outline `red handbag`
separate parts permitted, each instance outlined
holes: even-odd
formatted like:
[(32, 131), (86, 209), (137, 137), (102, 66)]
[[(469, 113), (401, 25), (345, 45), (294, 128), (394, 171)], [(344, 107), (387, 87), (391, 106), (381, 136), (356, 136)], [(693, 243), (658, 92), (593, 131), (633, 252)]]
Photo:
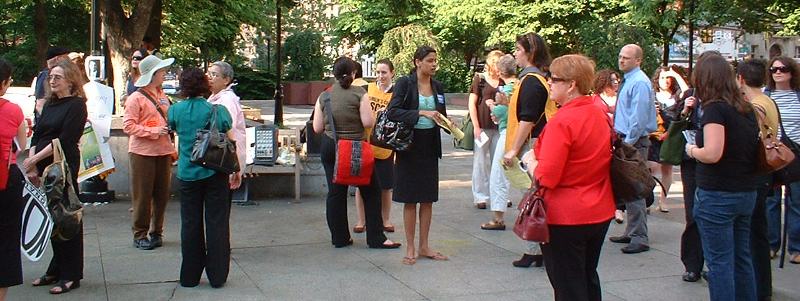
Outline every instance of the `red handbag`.
[(374, 156), (372, 148), (367, 141), (338, 139), (337, 136), (330, 101), (330, 94), (324, 91), (321, 96), (330, 127), (333, 133), (334, 139), (337, 143), (336, 155), (332, 182), (340, 185), (363, 186), (370, 184), (374, 167)]
[(546, 214), (544, 206), (543, 193), (543, 189), (530, 188), (524, 196), (518, 207), (521, 210), (515, 222), (513, 230), (518, 237), (524, 240), (545, 243), (549, 242), (549, 231)]
[(337, 140), (337, 153), (334, 166), (333, 183), (343, 185), (362, 186), (369, 185), (374, 167), (374, 157), (372, 149), (369, 143), (365, 141), (353, 140)]

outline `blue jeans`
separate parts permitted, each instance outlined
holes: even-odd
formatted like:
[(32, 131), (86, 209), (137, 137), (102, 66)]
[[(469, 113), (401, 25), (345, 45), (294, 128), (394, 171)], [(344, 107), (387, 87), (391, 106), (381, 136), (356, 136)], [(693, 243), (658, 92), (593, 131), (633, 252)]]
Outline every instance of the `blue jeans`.
[[(800, 181), (788, 184), (788, 190), (792, 190), (786, 192), (787, 207), (784, 209), (788, 211), (787, 220), (782, 221), (787, 224), (788, 236), (787, 248), (789, 253), (795, 253), (800, 252)], [(783, 218), (781, 210), (782, 198), (781, 188), (775, 188), (773, 196), (768, 197), (766, 203), (768, 227), (768, 235), (771, 249), (775, 251), (779, 250), (781, 245), (781, 238), (782, 226), (781, 222)]]
[(739, 192), (714, 191), (697, 188), (695, 197), (694, 216), (701, 237), (704, 257), (709, 270), (709, 283), (710, 299), (723, 301), (738, 300), (756, 300), (755, 278), (750, 249), (750, 225), (751, 215), (756, 202), (756, 191)]

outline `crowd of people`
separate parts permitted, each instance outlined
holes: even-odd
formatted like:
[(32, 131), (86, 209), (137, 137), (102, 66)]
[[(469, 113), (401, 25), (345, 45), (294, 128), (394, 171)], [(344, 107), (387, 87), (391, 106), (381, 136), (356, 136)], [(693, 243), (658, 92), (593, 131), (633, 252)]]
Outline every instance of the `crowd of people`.
[[(781, 224), (787, 224), (789, 262), (800, 265), (800, 192), (800, 182), (776, 185), (771, 176), (757, 171), (758, 140), (766, 133), (800, 142), (800, 68), (794, 59), (778, 56), (767, 62), (752, 59), (739, 62), (735, 68), (717, 52), (702, 53), (689, 79), (679, 66), (661, 67), (650, 77), (641, 68), (644, 57), (642, 47), (630, 43), (619, 50), (617, 70), (597, 70), (592, 59), (575, 53), (551, 59), (546, 42), (536, 32), (517, 36), (511, 55), (495, 49), (487, 54), (485, 72), (474, 75), (467, 103), (476, 141), (472, 169), (472, 207), (491, 210), (490, 220), (479, 227), (491, 231), (505, 231), (511, 185), (504, 170), (523, 163), (543, 198), (550, 238), (548, 242), (524, 241), (525, 253), (511, 264), (517, 267), (544, 266), (557, 300), (601, 300), (601, 283), (597, 268), (611, 220), (626, 224), (624, 232), (608, 240), (623, 245), (620, 252), (632, 255), (650, 250), (647, 220), (651, 203), (662, 212), (669, 212), (668, 192), (672, 183), (674, 164), (661, 160), (660, 149), (672, 121), (687, 120), (687, 138), (680, 169), (686, 225), (680, 243), (684, 282), (708, 281), (711, 300), (769, 300), (772, 294), (771, 261), (781, 248)], [(180, 189), (181, 251), (180, 286), (195, 287), (204, 271), (214, 289), (226, 284), (231, 259), (230, 234), (231, 191), (241, 184), (243, 172), (224, 173), (191, 162), (196, 130), (213, 127), (235, 142), (238, 165), (245, 166), (245, 122), (235, 85), (233, 66), (221, 61), (212, 63), (207, 71), (188, 67), (179, 74), (181, 100), (173, 103), (160, 87), (174, 58), (164, 59), (143, 47), (132, 52), (122, 129), (129, 137), (132, 242), (135, 249), (150, 250), (163, 246), (164, 220), (174, 164)], [(385, 235), (396, 231), (390, 219), (391, 201), (402, 204), (405, 253), (401, 263), (413, 266), (419, 258), (445, 262), (450, 258), (429, 245), (433, 204), (439, 200), (439, 161), (443, 156), (441, 120), (448, 119), (443, 85), (435, 79), (438, 61), (437, 49), (421, 45), (413, 54), (411, 73), (396, 78), (393, 62), (383, 59), (376, 63), (377, 81), (371, 84), (360, 78), (361, 65), (344, 56), (333, 62), (334, 84), (321, 94), (313, 110), (313, 130), (321, 135), (321, 159), (327, 180), (326, 217), (332, 245), (337, 249), (354, 245), (347, 213), (348, 186), (334, 182), (338, 140), (367, 140), (381, 110), (389, 120), (413, 127), (413, 139), (408, 149), (399, 151), (372, 145), (376, 163), (368, 184), (357, 186), (355, 233), (365, 232), (368, 248), (395, 249), (403, 246)], [(58, 49), (50, 53), (40, 100), (27, 159), (16, 163), (16, 152), (25, 151), (27, 127), (19, 107), (0, 98), (0, 227), (0, 260), (5, 268), (0, 273), (0, 300), (4, 300), (7, 288), (23, 282), (19, 247), (22, 204), (21, 190), (26, 179), (39, 186), (44, 168), (54, 161), (52, 139), (59, 139), (77, 191), (78, 143), (87, 118), (86, 97), (82, 89), (87, 76)], [(616, 202), (610, 172), (614, 138), (634, 147), (663, 185), (661, 196)], [(45, 274), (30, 283), (34, 286), (54, 285), (49, 293), (60, 294), (78, 288), (83, 277), (83, 232), (70, 240), (52, 240), (53, 257)], [(11, 85), (12, 66), (0, 59), (0, 97)], [(781, 221), (781, 198), (786, 198), (786, 221)]]

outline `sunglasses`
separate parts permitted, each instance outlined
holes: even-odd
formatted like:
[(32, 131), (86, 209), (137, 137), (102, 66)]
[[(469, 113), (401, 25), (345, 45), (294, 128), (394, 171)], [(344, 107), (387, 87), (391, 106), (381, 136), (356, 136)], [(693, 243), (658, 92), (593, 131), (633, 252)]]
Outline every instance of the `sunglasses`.
[(136, 61), (140, 61), (145, 57), (141, 56), (134, 56), (133, 55), (132, 60)]
[(780, 66), (778, 67), (773, 67), (769, 68), (769, 71), (774, 74), (775, 72), (776, 74), (779, 70), (782, 73), (790, 73), (791, 71), (790, 67), (786, 66)]

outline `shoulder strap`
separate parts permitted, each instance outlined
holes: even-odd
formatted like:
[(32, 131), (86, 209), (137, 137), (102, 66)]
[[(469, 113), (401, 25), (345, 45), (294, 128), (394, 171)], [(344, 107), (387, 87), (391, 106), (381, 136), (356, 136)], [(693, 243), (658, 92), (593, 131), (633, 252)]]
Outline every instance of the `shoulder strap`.
[(141, 88), (137, 89), (137, 93), (138, 92), (145, 96), (156, 108), (159, 113), (165, 121), (166, 122), (168, 122), (166, 116), (166, 115), (158, 104), (155, 100), (151, 95)]
[(330, 125), (334, 140), (338, 140), (337, 134), (336, 132), (335, 125), (332, 112), (331, 103), (330, 105), (331, 99), (330, 95), (331, 94), (326, 91), (321, 94), (321, 100), (322, 98), (325, 113), (328, 118), (329, 125)]
[(541, 75), (534, 72), (531, 72), (526, 74), (523, 78), (530, 76), (533, 76), (537, 78), (546, 90), (548, 95), (548, 97), (545, 103), (545, 106), (540, 116), (536, 122), (535, 121), (534, 126), (539, 124), (539, 123), (546, 115), (548, 103), (551, 101), (549, 97), (550, 93), (550, 88), (545, 78)]

